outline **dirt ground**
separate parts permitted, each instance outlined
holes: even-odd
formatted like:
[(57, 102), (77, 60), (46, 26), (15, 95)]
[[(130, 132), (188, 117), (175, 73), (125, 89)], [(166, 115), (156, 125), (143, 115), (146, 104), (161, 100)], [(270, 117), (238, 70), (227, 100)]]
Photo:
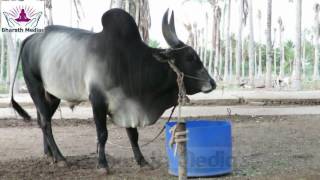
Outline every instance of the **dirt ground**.
[[(0, 179), (131, 179), (177, 179), (167, 173), (167, 163), (164, 139), (164, 134), (152, 144), (141, 149), (146, 158), (154, 168), (153, 170), (141, 170), (134, 161), (131, 149), (127, 147), (129, 145), (125, 130), (110, 124), (108, 127), (109, 131), (109, 144), (107, 144), (107, 151), (109, 163), (111, 170), (110, 174), (106, 177), (98, 173), (96, 169), (96, 136), (94, 124), (92, 119), (81, 120), (73, 119), (56, 119), (53, 126), (55, 138), (62, 152), (66, 156), (68, 167), (58, 167), (48, 159), (44, 158), (42, 151), (42, 134), (35, 122), (27, 123), (12, 119), (1, 119), (0, 124)], [(205, 178), (209, 179), (306, 179), (320, 179), (320, 115), (305, 115), (301, 116), (232, 116), (233, 128), (233, 173), (225, 176)], [(140, 129), (140, 145), (148, 141), (156, 135), (166, 121), (162, 120), (155, 125)], [(218, 117), (209, 117), (213, 120)], [(118, 147), (119, 144), (126, 147)]]

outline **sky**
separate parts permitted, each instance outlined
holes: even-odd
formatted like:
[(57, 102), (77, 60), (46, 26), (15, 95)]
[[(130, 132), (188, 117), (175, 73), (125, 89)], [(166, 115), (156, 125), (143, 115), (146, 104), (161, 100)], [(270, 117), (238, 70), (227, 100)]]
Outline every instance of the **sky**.
[[(160, 42), (161, 46), (166, 46), (161, 30), (162, 17), (167, 8), (174, 10), (175, 14), (176, 28), (178, 36), (182, 41), (186, 41), (188, 35), (186, 30), (183, 25), (186, 23), (195, 23), (200, 24), (197, 26), (205, 26), (206, 14), (208, 15), (208, 26), (207, 39), (209, 44), (211, 40), (212, 14), (212, 7), (207, 3), (201, 3), (197, 0), (190, 0), (186, 3), (182, 3), (186, 0), (149, 0), (151, 17), (151, 21), (150, 38), (159, 42)], [(95, 0), (93, 4), (93, 0), (81, 0), (84, 11), (84, 16), (79, 26), (81, 28), (98, 32), (102, 30), (101, 21), (101, 15), (109, 8), (110, 0)], [(272, 29), (278, 27), (277, 20), (280, 15), (282, 17), (284, 26), (285, 27), (284, 38), (293, 40), (295, 31), (295, 3), (289, 3), (289, 0), (273, 0), (273, 6)], [(77, 27), (75, 20), (76, 18), (75, 8), (71, 5), (70, 0), (52, 0), (54, 24)], [(265, 42), (264, 31), (266, 27), (266, 10), (267, 0), (253, 0), (253, 16), (254, 22), (255, 40), (259, 40), (257, 13), (259, 9), (262, 11), (262, 42)], [(313, 6), (316, 2), (320, 3), (320, 0), (302, 0), (302, 29), (307, 28), (311, 28), (314, 22)], [(238, 6), (239, 0), (231, 0), (231, 32), (236, 34), (238, 27)], [(245, 27), (244, 32), (245, 36), (248, 32), (248, 27)], [(223, 7), (222, 3), (219, 4)]]

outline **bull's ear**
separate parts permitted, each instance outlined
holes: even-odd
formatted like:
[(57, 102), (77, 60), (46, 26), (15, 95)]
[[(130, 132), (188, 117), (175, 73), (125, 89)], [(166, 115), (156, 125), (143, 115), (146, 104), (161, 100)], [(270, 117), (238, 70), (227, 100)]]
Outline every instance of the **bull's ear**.
[(165, 51), (153, 53), (153, 57), (157, 60), (161, 62), (166, 62), (173, 58), (171, 54), (171, 51), (169, 50), (165, 50)]

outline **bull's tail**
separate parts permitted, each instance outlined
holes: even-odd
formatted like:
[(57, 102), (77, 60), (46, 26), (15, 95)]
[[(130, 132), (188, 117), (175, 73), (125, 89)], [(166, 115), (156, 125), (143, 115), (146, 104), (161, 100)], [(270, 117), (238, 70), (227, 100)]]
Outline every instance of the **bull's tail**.
[(24, 121), (30, 121), (31, 119), (30, 115), (14, 100), (14, 99), (12, 94), (11, 101), (12, 106), (17, 113), (22, 117), (23, 117)]
[(12, 79), (11, 96), (11, 104), (13, 108), (25, 121), (29, 121), (31, 120), (31, 116), (14, 100), (14, 86), (18, 70), (19, 65), (21, 58), (21, 53), (24, 47), (25, 43), (29, 37), (22, 42), (21, 47), (19, 53), (17, 62), (13, 79)]

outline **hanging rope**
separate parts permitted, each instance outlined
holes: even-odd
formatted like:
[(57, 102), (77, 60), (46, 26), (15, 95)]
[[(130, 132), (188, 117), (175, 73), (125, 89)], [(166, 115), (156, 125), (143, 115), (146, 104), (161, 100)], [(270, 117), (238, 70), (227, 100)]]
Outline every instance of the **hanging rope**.
[(178, 174), (179, 180), (183, 180), (187, 179), (187, 154), (186, 149), (187, 135), (186, 125), (184, 120), (181, 120), (181, 106), (185, 105), (186, 102), (189, 102), (189, 98), (186, 96), (186, 92), (183, 80), (184, 76), (183, 72), (182, 72), (175, 66), (174, 61), (175, 60), (169, 60), (168, 62), (170, 66), (174, 71), (177, 75), (177, 82), (179, 91), (178, 94), (178, 121), (176, 125), (171, 129), (171, 138), (170, 142), (171, 147), (176, 142), (176, 146), (174, 151), (174, 155), (176, 155), (177, 150), (179, 154), (178, 167)]
[[(183, 80), (184, 78), (184, 73), (179, 70), (174, 63), (174, 60), (169, 60), (168, 63), (173, 70), (177, 75), (178, 94), (178, 123), (181, 122), (185, 122), (181, 120), (181, 107), (187, 103), (191, 102), (189, 101), (191, 100), (187, 97), (185, 88)], [(176, 153), (177, 148), (179, 143), (184, 143), (188, 140), (185, 137), (187, 133), (186, 131), (184, 132), (177, 132), (176, 129), (177, 126), (175, 125), (170, 129), (171, 135), (172, 133), (171, 138), (169, 142), (170, 146), (173, 147), (173, 144), (177, 144), (177, 145), (174, 152)], [(178, 138), (182, 136), (184, 137), (180, 138)]]

